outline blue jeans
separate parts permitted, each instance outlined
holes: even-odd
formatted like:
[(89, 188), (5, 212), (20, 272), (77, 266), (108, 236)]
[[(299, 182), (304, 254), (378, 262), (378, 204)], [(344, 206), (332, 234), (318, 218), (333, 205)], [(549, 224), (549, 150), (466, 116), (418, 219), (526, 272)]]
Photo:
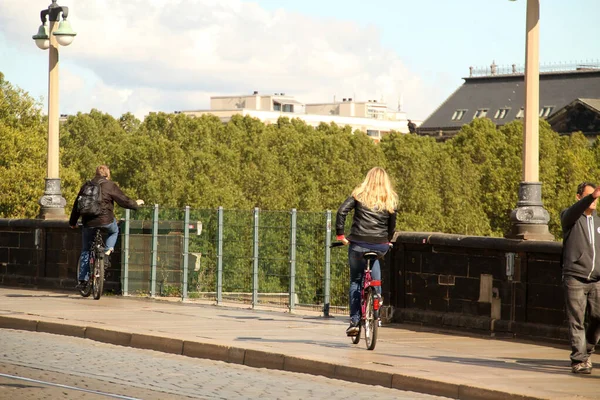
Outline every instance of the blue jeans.
[[(363, 257), (363, 254), (369, 252), (374, 251), (367, 248), (351, 243), (349, 249), (350, 281), (349, 297), (350, 315), (351, 321), (355, 323), (360, 320), (361, 308), (360, 304), (361, 300), (362, 281), (366, 265), (366, 261)], [(371, 278), (374, 280), (381, 280), (381, 272), (379, 260), (376, 260), (371, 267)], [(381, 286), (375, 288), (377, 294), (381, 294)]]
[(106, 225), (102, 225), (98, 227), (83, 227), (82, 236), (82, 249), (80, 258), (79, 281), (83, 280), (87, 281), (89, 278), (90, 264), (89, 266), (90, 250), (89, 252), (95, 238), (96, 230), (103, 228), (108, 234), (106, 241), (106, 248), (114, 248), (117, 241), (119, 232), (117, 223), (115, 218), (112, 223)]

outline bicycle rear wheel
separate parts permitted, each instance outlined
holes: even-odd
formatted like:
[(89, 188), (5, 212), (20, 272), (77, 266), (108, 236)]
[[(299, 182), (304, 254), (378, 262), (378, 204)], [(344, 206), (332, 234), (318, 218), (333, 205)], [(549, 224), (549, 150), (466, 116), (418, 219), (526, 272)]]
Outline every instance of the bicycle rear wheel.
[(378, 327), (378, 321), (374, 307), (374, 298), (376, 294), (374, 289), (371, 286), (366, 293), (366, 305), (365, 309), (366, 313), (364, 322), (365, 330), (365, 336), (366, 346), (368, 350), (373, 350), (375, 347), (377, 339)]
[(93, 299), (98, 300), (101, 296), (103, 291), (104, 275), (104, 260), (99, 257), (94, 258), (93, 272), (92, 279), (91, 279), (93, 287)]

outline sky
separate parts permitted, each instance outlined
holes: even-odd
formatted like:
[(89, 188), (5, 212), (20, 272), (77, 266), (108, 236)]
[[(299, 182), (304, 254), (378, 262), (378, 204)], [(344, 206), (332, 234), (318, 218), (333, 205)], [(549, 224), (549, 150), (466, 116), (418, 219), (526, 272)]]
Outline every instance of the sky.
[[(461, 85), (471, 66), (484, 69), (494, 62), (499, 66), (524, 65), (526, 0), (382, 0), (370, 2), (354, 0), (62, 0), (57, 3), (69, 7), (69, 20), (77, 35), (69, 47), (60, 47), (60, 114), (74, 114), (97, 109), (117, 117), (129, 111), (141, 119), (151, 111), (197, 110), (210, 108), (210, 96), (250, 94), (255, 90), (265, 94), (284, 93), (306, 103), (331, 101), (351, 97), (358, 101), (375, 100), (384, 101), (394, 110), (400, 105), (410, 119), (423, 120)], [(39, 50), (32, 39), (40, 24), (39, 14), (52, 0), (0, 0), (0, 70), (11, 83), (27, 91), (46, 108), (48, 85), (48, 52)], [(600, 0), (540, 0), (540, 64), (600, 62)]]

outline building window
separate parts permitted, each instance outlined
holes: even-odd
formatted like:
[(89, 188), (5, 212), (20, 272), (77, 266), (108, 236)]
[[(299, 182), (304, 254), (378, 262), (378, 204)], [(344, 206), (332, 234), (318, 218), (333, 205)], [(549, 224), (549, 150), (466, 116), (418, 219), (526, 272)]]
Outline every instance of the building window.
[(524, 116), (524, 107), (521, 107), (516, 116), (517, 119), (522, 119)]
[(554, 107), (552, 106), (544, 106), (540, 111), (539, 116), (544, 118), (548, 117), (551, 113)]
[(367, 135), (370, 137), (379, 139), (381, 137), (380, 135), (380, 131), (376, 130), (367, 130)]
[(294, 111), (294, 105), (292, 104), (288, 104), (276, 102), (273, 102), (273, 110), (276, 111), (286, 112), (293, 113)]
[(475, 114), (474, 117), (475, 118), (481, 118), (486, 117), (487, 113), (490, 110), (488, 109), (478, 109)]
[(507, 115), (510, 109), (511, 108), (500, 108), (502, 109), (498, 109), (494, 117), (496, 119), (504, 119)]
[(451, 120), (456, 121), (461, 120), (465, 114), (467, 110), (463, 110), (459, 109), (460, 110), (456, 110), (452, 116)]
[(381, 119), (385, 119), (385, 110), (374, 108), (367, 108), (367, 116), (368, 118)]

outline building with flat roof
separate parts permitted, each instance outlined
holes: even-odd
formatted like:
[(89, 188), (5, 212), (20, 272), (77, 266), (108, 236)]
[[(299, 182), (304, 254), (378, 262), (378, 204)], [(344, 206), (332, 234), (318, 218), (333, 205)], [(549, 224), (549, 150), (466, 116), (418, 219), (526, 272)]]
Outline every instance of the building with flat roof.
[[(298, 118), (311, 126), (317, 126), (322, 123), (334, 123), (341, 126), (350, 126), (353, 131), (360, 130), (378, 142), (386, 134), (392, 131), (403, 133), (408, 133), (408, 120), (404, 111), (388, 109), (387, 104), (373, 100), (356, 102), (351, 98), (344, 98), (340, 101), (335, 101), (328, 103), (305, 104), (284, 93), (277, 93), (266, 95), (254, 90), (253, 94), (234, 96), (217, 96), (211, 97), (211, 108), (207, 110), (195, 110), (181, 111), (182, 114), (197, 116), (211, 114), (219, 117), (225, 124), (235, 115), (247, 115), (257, 118), (265, 123), (276, 123), (280, 117)], [(421, 121), (413, 121), (417, 126)]]

